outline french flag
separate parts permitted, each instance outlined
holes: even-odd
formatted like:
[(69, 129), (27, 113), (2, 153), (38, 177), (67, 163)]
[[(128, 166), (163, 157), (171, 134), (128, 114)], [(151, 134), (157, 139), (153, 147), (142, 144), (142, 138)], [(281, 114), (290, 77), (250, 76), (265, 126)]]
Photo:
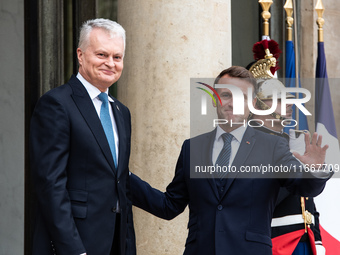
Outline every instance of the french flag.
[[(318, 54), (316, 70), (315, 97), (315, 114), (316, 132), (322, 136), (323, 145), (328, 144), (329, 146), (327, 151), (325, 163), (331, 166), (332, 165), (334, 170), (339, 169), (340, 159), (340, 153), (333, 110), (326, 66), (326, 61), (324, 49), (324, 42), (318, 42)], [(339, 217), (340, 207), (340, 180), (338, 174), (336, 172), (331, 179), (327, 183), (324, 191), (319, 196), (315, 198), (315, 202), (317, 209), (320, 213), (320, 228), (323, 245), (326, 249), (326, 255), (340, 255), (340, 221)]]
[[(285, 75), (286, 79), (285, 81), (286, 87), (291, 87), (295, 88), (296, 86), (296, 80), (294, 79), (298, 79), (299, 88), (301, 88), (301, 85), (299, 77), (296, 77), (295, 56), (294, 46), (293, 41), (288, 41), (287, 39), (286, 44), (286, 68)], [(306, 115), (294, 105), (293, 105), (292, 109), (293, 111), (292, 115), (292, 119), (296, 120), (298, 124), (298, 130), (309, 130), (308, 126), (307, 119)], [(294, 127), (284, 127), (284, 133), (285, 131), (288, 135), (290, 129), (294, 129)], [(297, 98), (302, 98), (304, 97), (301, 93), (297, 93)], [(297, 115), (296, 110), (298, 110), (298, 114)]]

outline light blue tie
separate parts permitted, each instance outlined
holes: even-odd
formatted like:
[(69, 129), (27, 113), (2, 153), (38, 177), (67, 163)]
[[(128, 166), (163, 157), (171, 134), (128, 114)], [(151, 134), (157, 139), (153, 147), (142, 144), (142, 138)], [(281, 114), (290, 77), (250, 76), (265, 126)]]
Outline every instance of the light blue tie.
[(102, 125), (104, 130), (110, 147), (114, 162), (116, 169), (117, 167), (117, 161), (116, 156), (115, 141), (114, 136), (111, 119), (110, 117), (109, 110), (108, 95), (103, 92), (98, 95), (98, 97), (102, 102), (100, 113), (100, 117)]
[[(217, 159), (215, 164), (221, 166), (221, 167), (225, 166), (228, 167), (229, 165), (230, 156), (231, 152), (231, 142), (233, 138), (233, 135), (229, 133), (225, 133), (221, 135), (224, 142), (224, 145)], [(221, 179), (225, 178), (225, 177), (227, 174), (227, 172), (221, 172), (216, 175)]]

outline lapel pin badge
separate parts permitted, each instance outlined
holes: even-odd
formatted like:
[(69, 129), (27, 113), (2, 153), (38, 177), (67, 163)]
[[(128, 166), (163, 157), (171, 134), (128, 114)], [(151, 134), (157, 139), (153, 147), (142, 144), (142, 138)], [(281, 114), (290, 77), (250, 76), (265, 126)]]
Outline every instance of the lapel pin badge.
[(248, 144), (250, 144), (250, 142), (248, 141), (245, 142)]
[(117, 104), (116, 107), (120, 112), (120, 110), (118, 106)]

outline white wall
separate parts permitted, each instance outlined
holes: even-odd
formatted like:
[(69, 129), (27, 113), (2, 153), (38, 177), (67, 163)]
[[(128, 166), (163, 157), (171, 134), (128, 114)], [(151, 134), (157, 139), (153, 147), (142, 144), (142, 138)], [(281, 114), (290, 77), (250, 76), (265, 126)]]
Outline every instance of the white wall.
[(13, 254), (18, 255), (23, 254), (24, 236), (24, 14), (23, 10), (24, 4), (24, 0), (2, 0), (0, 3), (0, 100), (0, 255), (6, 255)]

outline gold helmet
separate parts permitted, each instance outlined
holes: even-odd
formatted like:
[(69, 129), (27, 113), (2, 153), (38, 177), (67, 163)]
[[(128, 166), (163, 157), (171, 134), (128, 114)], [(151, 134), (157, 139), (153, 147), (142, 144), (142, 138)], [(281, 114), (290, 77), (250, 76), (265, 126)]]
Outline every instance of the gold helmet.
[[(265, 58), (259, 60), (252, 65), (249, 70), (257, 80), (258, 87), (258, 91), (256, 97), (257, 97), (257, 101), (256, 105), (262, 110), (266, 110), (271, 108), (262, 100), (269, 100), (273, 99), (273, 91), (276, 90), (277, 92), (277, 98), (280, 99), (282, 98), (281, 93), (282, 89), (285, 88), (284, 84), (274, 77), (270, 69), (276, 66), (276, 58), (271, 54), (269, 49), (265, 47)], [(274, 112), (270, 115), (277, 119), (282, 119), (280, 120), (286, 119), (278, 113)], [(285, 98), (294, 98), (293, 94), (287, 93)]]

